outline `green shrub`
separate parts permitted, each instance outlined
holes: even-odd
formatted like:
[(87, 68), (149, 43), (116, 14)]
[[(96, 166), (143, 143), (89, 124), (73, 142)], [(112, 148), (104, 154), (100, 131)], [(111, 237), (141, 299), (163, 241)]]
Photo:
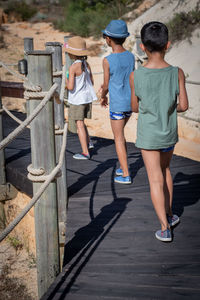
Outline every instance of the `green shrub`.
[(199, 5), (197, 5), (196, 9), (192, 10), (187, 13), (186, 12), (182, 12), (178, 14), (176, 14), (172, 20), (166, 24), (168, 27), (169, 31), (170, 41), (173, 43), (187, 38), (190, 40), (193, 30), (200, 26), (200, 12)]
[(5, 11), (6, 14), (7, 12), (8, 16), (11, 12), (16, 14), (20, 16), (23, 22), (31, 18), (37, 11), (34, 7), (31, 6), (26, 4), (25, 1), (11, 1), (10, 3), (9, 1), (8, 7)]
[[(128, 4), (133, 2), (137, 2), (137, 0), (133, 1), (127, 0), (110, 0), (105, 1), (103, 0), (99, 1), (95, 0), (91, 1), (84, 0), (80, 0), (74, 1), (68, 0), (64, 8), (64, 19), (54, 23), (55, 27), (61, 30), (66, 32), (70, 32), (76, 35), (80, 35), (84, 37), (93, 36), (98, 37), (101, 33), (101, 29), (105, 28), (109, 22), (113, 19), (118, 19), (122, 15), (128, 10), (127, 5)], [(61, 1), (61, 5), (65, 3), (64, 1)]]

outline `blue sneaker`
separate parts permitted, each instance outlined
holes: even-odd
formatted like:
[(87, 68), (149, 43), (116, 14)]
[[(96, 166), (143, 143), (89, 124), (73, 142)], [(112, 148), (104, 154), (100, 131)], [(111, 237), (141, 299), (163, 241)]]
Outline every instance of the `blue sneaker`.
[(74, 154), (73, 157), (75, 159), (82, 160), (86, 160), (90, 159), (90, 155), (89, 154), (87, 155), (83, 153), (79, 154)]
[(180, 222), (180, 220), (178, 216), (177, 215), (169, 216), (168, 214), (167, 219), (170, 226), (171, 227), (175, 226), (176, 224)]
[(116, 169), (116, 173), (115, 171), (116, 175), (121, 176), (123, 175), (123, 172), (121, 168)]
[(124, 177), (122, 176), (118, 176), (114, 178), (114, 181), (118, 183), (125, 184), (131, 184), (131, 177), (129, 176)]
[(156, 238), (159, 240), (164, 242), (168, 242), (172, 241), (172, 237), (170, 229), (167, 228), (166, 230), (162, 231), (163, 230), (158, 230), (155, 234)]

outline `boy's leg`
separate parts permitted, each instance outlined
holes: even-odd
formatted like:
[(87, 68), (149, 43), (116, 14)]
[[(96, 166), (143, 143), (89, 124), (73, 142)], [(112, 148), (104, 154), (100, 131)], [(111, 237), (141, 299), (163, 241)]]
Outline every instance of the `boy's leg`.
[(164, 178), (164, 189), (165, 201), (166, 213), (171, 216), (173, 215), (172, 210), (173, 189), (173, 182), (170, 170), (170, 162), (173, 154), (173, 150), (166, 152), (162, 152), (161, 150), (161, 156), (160, 158), (161, 162), (161, 166)]
[(164, 186), (164, 178), (161, 166), (161, 155), (160, 151), (145, 150), (143, 149), (141, 150), (144, 163), (146, 168), (149, 181), (150, 187), (151, 198), (157, 215), (159, 219), (161, 226), (161, 230), (163, 231), (167, 229), (169, 227), (166, 215), (165, 203)]
[(83, 120), (77, 120), (76, 123), (77, 127), (77, 131), (80, 143), (82, 148), (82, 152), (87, 155), (89, 154), (88, 147), (88, 138), (86, 128)]
[(123, 170), (123, 175), (124, 177), (129, 176), (128, 165), (127, 160), (127, 156), (126, 143), (124, 135), (124, 128), (129, 118), (124, 118), (126, 119), (116, 120), (110, 120), (111, 122), (111, 126), (114, 136), (116, 150), (121, 169)]

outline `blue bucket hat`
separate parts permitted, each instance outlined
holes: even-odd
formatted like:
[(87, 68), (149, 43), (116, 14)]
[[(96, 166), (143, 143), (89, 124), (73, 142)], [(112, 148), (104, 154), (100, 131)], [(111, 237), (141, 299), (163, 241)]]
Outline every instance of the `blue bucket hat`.
[(131, 34), (128, 31), (126, 23), (122, 20), (112, 20), (107, 26), (104, 31), (103, 29), (101, 32), (107, 36), (115, 38), (124, 38), (129, 36)]

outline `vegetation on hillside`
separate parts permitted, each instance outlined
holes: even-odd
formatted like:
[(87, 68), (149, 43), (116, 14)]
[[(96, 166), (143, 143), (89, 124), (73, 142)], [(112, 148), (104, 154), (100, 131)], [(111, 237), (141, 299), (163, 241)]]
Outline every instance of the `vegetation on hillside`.
[(84, 37), (93, 36), (98, 36), (101, 34), (101, 30), (113, 19), (118, 19), (130, 9), (129, 5), (131, 5), (131, 9), (137, 8), (139, 4), (142, 3), (142, 0), (79, 0), (74, 1), (72, 0), (60, 0), (61, 5), (63, 6), (64, 12), (64, 16), (63, 20), (59, 20), (55, 22), (55, 26), (59, 29), (66, 32), (70, 32), (76, 35), (80, 35)]
[(26, 3), (24, 0), (20, 1), (20, 2), (16, 0), (8, 2), (8, 5), (6, 9), (5, 8), (5, 13), (9, 15), (9, 14), (13, 13), (15, 15), (23, 21), (26, 21), (30, 19), (37, 11), (38, 10), (34, 7), (27, 4)]
[(188, 39), (190, 40), (193, 31), (198, 27), (200, 27), (200, 8), (198, 3), (196, 7), (196, 8), (186, 13), (186, 12), (177, 13), (166, 25), (167, 25), (169, 30), (170, 40), (172, 43), (183, 40), (184, 39)]

